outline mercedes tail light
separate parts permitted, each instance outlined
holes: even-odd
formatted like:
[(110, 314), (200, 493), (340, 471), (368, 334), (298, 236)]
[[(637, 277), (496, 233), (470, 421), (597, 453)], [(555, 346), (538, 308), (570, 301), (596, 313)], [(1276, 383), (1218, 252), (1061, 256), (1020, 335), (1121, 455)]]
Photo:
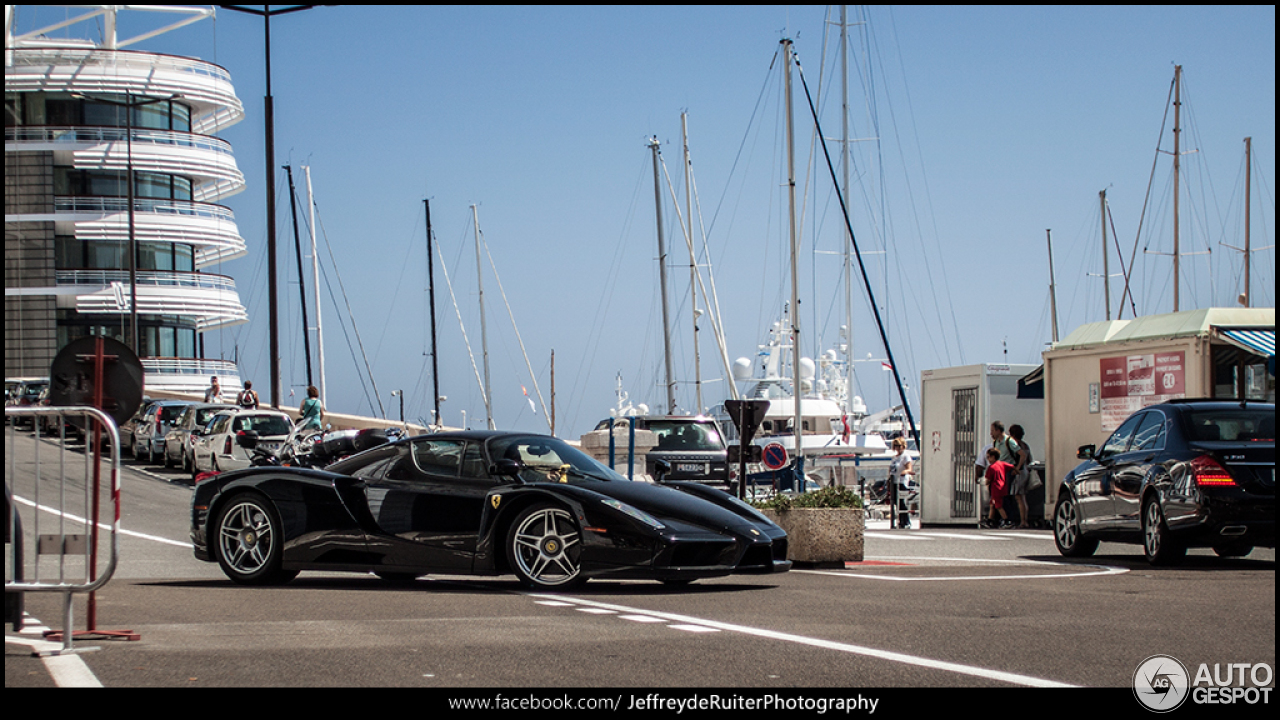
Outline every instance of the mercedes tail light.
[(1201, 455), (1190, 462), (1197, 485), (1201, 487), (1226, 487), (1236, 485), (1235, 481), (1227, 470), (1219, 462), (1209, 455)]

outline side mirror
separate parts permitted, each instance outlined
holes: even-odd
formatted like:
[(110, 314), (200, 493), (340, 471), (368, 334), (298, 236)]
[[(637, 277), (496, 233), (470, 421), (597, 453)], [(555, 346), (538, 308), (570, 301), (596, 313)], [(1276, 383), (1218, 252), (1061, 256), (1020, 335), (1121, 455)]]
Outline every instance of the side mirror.
[(241, 431), (236, 434), (236, 444), (241, 447), (250, 450), (256, 449), (259, 439), (258, 432), (249, 430), (251, 431)]
[(1096, 455), (1096, 445), (1090, 444), (1086, 445), (1078, 446), (1077, 459), (1086, 460), (1094, 459)]
[(655, 461), (654, 465), (655, 475), (655, 480), (657, 483), (661, 483), (665, 481), (665, 477), (671, 472), (671, 466), (669, 462), (665, 460), (660, 459)]
[(504, 458), (496, 461), (494, 465), (490, 468), (490, 474), (497, 476), (505, 476), (519, 479), (521, 467), (520, 463), (511, 459)]

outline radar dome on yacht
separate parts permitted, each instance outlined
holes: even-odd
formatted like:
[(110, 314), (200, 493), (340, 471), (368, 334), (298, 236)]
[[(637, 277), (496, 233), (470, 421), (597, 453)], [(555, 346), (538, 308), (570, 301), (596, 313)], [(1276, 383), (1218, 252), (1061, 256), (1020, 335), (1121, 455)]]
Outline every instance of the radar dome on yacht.
[(810, 380), (816, 375), (816, 367), (814, 362), (811, 358), (803, 357), (800, 360), (799, 370), (800, 368), (800, 377), (805, 380)]
[(851, 412), (855, 414), (866, 414), (866, 406), (861, 396), (854, 396), (850, 408)]
[(752, 374), (752, 363), (750, 359), (744, 357), (734, 360), (732, 371), (735, 380), (745, 381), (750, 379)]

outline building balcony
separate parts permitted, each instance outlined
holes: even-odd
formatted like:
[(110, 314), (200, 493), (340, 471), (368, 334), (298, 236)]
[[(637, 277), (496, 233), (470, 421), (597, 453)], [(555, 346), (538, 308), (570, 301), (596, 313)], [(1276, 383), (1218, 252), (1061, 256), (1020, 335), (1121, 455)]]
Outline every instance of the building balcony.
[(144, 374), (144, 392), (149, 395), (155, 392), (190, 393), (202, 394), (208, 387), (212, 376), (217, 376), (225, 394), (229, 392), (231, 397), (242, 387), (238, 368), (232, 361), (185, 358), (153, 358), (141, 358)]
[[(241, 324), (248, 321), (247, 311), (241, 303), (233, 278), (214, 274), (158, 271), (140, 271), (136, 273), (138, 313), (150, 315), (174, 315), (194, 317), (199, 332)], [(131, 297), (129, 270), (56, 270), (56, 290), (60, 306), (72, 307), (80, 313), (97, 314), (105, 313), (118, 314), (130, 312)]]
[(178, 95), (193, 108), (192, 129), (195, 133), (214, 134), (244, 119), (244, 109), (234, 90), (229, 73), (219, 66), (196, 59), (143, 52), (101, 49), (90, 47), (26, 47), (22, 48), (6, 48), (5, 92), (55, 92), (163, 97)]
[(244, 174), (237, 167), (229, 143), (215, 137), (193, 133), (136, 128), (132, 132), (132, 147), (130, 151), (129, 132), (125, 127), (14, 126), (5, 128), (5, 152), (44, 151), (53, 152), (55, 164), (84, 169), (128, 171), (131, 156), (134, 171), (182, 175), (194, 180), (193, 199), (202, 202), (211, 202), (242, 191), (245, 186)]

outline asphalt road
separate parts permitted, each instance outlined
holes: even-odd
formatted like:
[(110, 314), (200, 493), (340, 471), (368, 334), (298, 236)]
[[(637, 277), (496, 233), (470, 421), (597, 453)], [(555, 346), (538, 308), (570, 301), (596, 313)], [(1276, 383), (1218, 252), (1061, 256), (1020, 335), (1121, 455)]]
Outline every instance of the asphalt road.
[[(74, 645), (99, 649), (70, 656), (38, 658), (31, 651), (50, 646), (39, 626), (61, 627), (61, 596), (27, 593), (26, 610), (36, 628), (6, 635), (5, 687), (89, 685), (112, 687), (325, 687), (626, 689), (623, 705), (673, 688), (814, 689), (844, 696), (852, 688), (980, 688), (1057, 687), (1130, 688), (1136, 667), (1153, 654), (1173, 655), (1194, 673), (1199, 664), (1264, 663), (1275, 669), (1275, 551), (1259, 549), (1246, 559), (1219, 559), (1209, 551), (1195, 551), (1177, 568), (1151, 568), (1136, 546), (1105, 544), (1086, 562), (1061, 559), (1048, 531), (1001, 531), (955, 528), (896, 531), (868, 528), (866, 562), (841, 568), (796, 570), (782, 575), (710, 580), (679, 588), (644, 582), (591, 582), (569, 595), (524, 592), (513, 578), (423, 577), (408, 587), (391, 587), (371, 576), (306, 573), (282, 588), (247, 588), (234, 585), (215, 566), (194, 560), (187, 542), (190, 488), (180, 473), (127, 462), (121, 476), (120, 562), (110, 582), (96, 594), (97, 630), (131, 630), (138, 639), (77, 638)], [(77, 627), (84, 628), (85, 600), (74, 604)], [(39, 511), (24, 503), (24, 520)]]

